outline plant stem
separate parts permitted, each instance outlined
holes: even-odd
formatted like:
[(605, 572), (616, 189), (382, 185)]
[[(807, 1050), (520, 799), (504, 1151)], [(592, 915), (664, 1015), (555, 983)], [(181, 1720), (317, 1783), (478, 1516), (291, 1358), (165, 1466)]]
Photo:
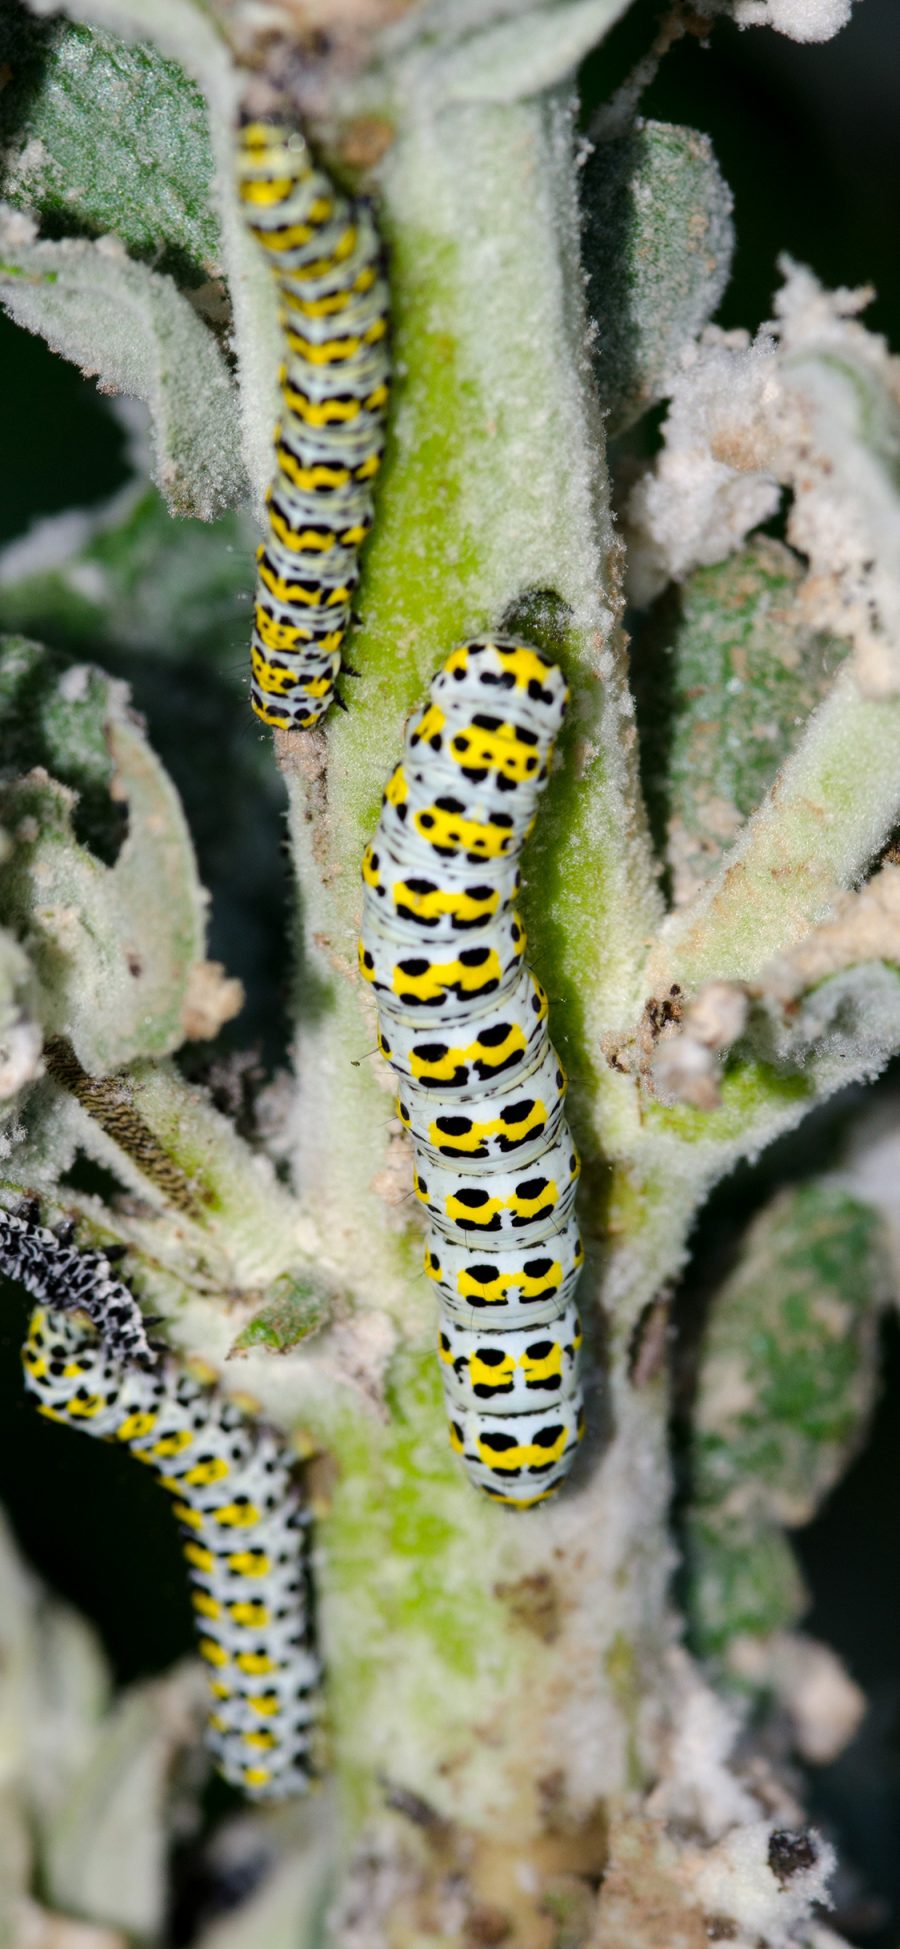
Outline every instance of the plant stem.
[[(601, 430), (583, 357), (570, 106), (556, 101), (455, 107), (432, 119), (419, 101), (388, 155), (382, 182), (394, 309), (397, 393), (385, 482), (361, 592), (366, 625), (353, 644), (353, 708), (315, 745), (282, 745), (304, 936), (298, 993), (296, 1183), (347, 1270), (358, 1306), (406, 1322), (407, 1340), (387, 1368), (386, 1417), (321, 1413), (339, 1474), (322, 1517), (322, 1581), (337, 1770), (350, 1840), (362, 1834), (410, 1880), (416, 1943), (443, 1940), (422, 1918), (450, 1853), (474, 1889), (506, 1904), (523, 1947), (544, 1941), (543, 1889), (568, 1852), (586, 1877), (603, 1869), (602, 1800), (639, 1780), (646, 1760), (642, 1727), (669, 1630), (665, 1376), (635, 1387), (629, 1375), (630, 1326), (680, 1263), (697, 1187), (682, 1188), (681, 1205), (623, 1169), (610, 1178), (599, 1162), (594, 1064), (598, 1023), (628, 1018), (659, 905), (633, 765), (633, 719), (624, 674)], [(578, 703), (529, 864), (531, 956), (550, 992), (553, 1030), (570, 1064), (586, 1149), (601, 1203), (615, 1214), (611, 1250), (590, 1252), (582, 1290), (594, 1374), (603, 1371), (601, 1293), (615, 1305), (610, 1379), (594, 1382), (585, 1463), (564, 1500), (520, 1521), (474, 1497), (448, 1453), (425, 1281), (413, 1271), (420, 1241), (402, 1205), (382, 1201), (390, 1096), (379, 1087), (369, 1003), (354, 978), (361, 850), (376, 828), (381, 787), (401, 744), (403, 719), (454, 642), (523, 610), (555, 625)], [(435, 1809), (441, 1845), (418, 1841), (384, 1805), (396, 1788)], [(535, 1891), (523, 1897), (515, 1865), (534, 1843), (544, 1851)], [(629, 1079), (614, 1079), (630, 1097), (615, 1113), (630, 1128), (635, 1114)], [(409, 1182), (410, 1156), (398, 1147), (398, 1181)]]

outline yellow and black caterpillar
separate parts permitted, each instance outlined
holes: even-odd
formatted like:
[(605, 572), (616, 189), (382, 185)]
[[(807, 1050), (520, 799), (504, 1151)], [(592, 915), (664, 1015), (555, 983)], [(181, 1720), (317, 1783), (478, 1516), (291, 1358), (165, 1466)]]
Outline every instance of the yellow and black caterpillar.
[(521, 847), (531, 830), (569, 695), (561, 670), (528, 645), (501, 638), (470, 641), (455, 649), (431, 684), (429, 700), (407, 726), (404, 757), (387, 783), (376, 841), (366, 851), (360, 968), (377, 995), (380, 1049), (398, 1077), (398, 1114), (413, 1138), (415, 1191), (430, 1217), (424, 1268), (435, 1284), (441, 1315), (439, 1347), (453, 1444), (474, 1483), (494, 1499), (526, 1508), (552, 1493), (570, 1470), (584, 1427), (579, 1366), (582, 1333), (573, 1295), (584, 1257), (573, 1206), (580, 1164), (563, 1113), (566, 1079), (548, 1036), (546, 995), (524, 961), (525, 935), (516, 905)]
[(76, 1249), (69, 1228), (51, 1232), (28, 1206), (18, 1213), (0, 1211), (0, 1269), (37, 1299), (22, 1353), (26, 1385), (46, 1417), (124, 1445), (151, 1467), (173, 1499), (191, 1582), (200, 1653), (209, 1669), (213, 1703), (206, 1740), (222, 1775), (252, 1799), (276, 1800), (304, 1792), (310, 1781), (310, 1748), (321, 1672), (311, 1624), (308, 1518), (293, 1477), (290, 1452), (276, 1431), (250, 1420), (232, 1400), (200, 1382), (147, 1337), (137, 1304), (103, 1253)]
[(389, 388), (388, 299), (378, 235), (367, 204), (348, 200), (313, 163), (303, 136), (281, 123), (255, 121), (239, 131), (237, 165), (238, 188), (250, 229), (266, 252), (279, 289), (285, 356), (280, 372), (283, 415), (275, 433), (276, 471), (268, 492), (269, 533), (259, 550), (252, 647), (251, 707), (266, 724), (283, 729), (312, 727), (331, 704), (358, 575), (358, 552), (372, 524), (372, 483), (381, 463)]

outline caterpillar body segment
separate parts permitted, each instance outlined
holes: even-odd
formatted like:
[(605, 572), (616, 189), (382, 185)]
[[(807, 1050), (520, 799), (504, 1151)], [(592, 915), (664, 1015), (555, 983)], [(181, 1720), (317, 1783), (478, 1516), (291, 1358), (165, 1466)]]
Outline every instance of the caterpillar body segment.
[(503, 991), (515, 982), (526, 948), (525, 932), (518, 913), (510, 908), (496, 920), (491, 943), (463, 937), (453, 941), (423, 939), (414, 929), (383, 925), (369, 929), (371, 944), (360, 941), (359, 956), (360, 970), (387, 1011), (423, 1007), (436, 1014), (452, 1010), (454, 999), (484, 1000)]
[(513, 1157), (519, 1165), (541, 1154), (556, 1136), (562, 1119), (566, 1085), (565, 1073), (553, 1047), (549, 1043), (532, 1068), (485, 1098), (480, 1094), (475, 1100), (438, 1092), (427, 1096), (408, 1079), (398, 1078), (397, 1114), (412, 1138), (417, 1152), (442, 1160), (463, 1160), (473, 1165), (489, 1164), (494, 1168)]
[(470, 875), (472, 866), (492, 867), (497, 860), (516, 858), (534, 823), (533, 803), (514, 808), (482, 791), (478, 799), (457, 782), (444, 791), (439, 780), (429, 780), (425, 771), (413, 772), (401, 765), (396, 768), (385, 789), (380, 828), (380, 840), (394, 855), (405, 848), (411, 864), (433, 874), (439, 867), (450, 868), (450, 876)]
[(439, 1352), (448, 1407), (463, 1409), (491, 1408), (497, 1414), (527, 1413), (569, 1397), (576, 1383), (583, 1330), (576, 1305), (571, 1299), (556, 1318), (540, 1326), (531, 1322), (521, 1328), (491, 1330), (490, 1325), (467, 1326), (449, 1318), (442, 1319), (439, 1336)]
[(518, 713), (523, 721), (535, 723), (542, 737), (551, 745), (558, 733), (570, 698), (563, 672), (539, 651), (517, 640), (481, 637), (457, 646), (431, 682), (430, 702), (447, 710), (453, 699), (465, 698), (465, 708), (475, 713), (484, 708)]
[(566, 1127), (555, 1142), (535, 1157), (506, 1170), (442, 1165), (418, 1159), (414, 1174), (414, 1193), (446, 1238), (474, 1244), (485, 1239), (526, 1244), (544, 1239), (551, 1224), (562, 1225), (572, 1213), (580, 1170), (579, 1157)]
[(32, 1298), (51, 1308), (79, 1309), (104, 1336), (111, 1355), (126, 1361), (151, 1359), (151, 1351), (140, 1310), (129, 1288), (116, 1277), (109, 1257), (101, 1251), (80, 1249), (72, 1243), (66, 1228), (57, 1233), (39, 1223), (36, 1213), (29, 1206), (19, 1213), (0, 1209), (0, 1270), (23, 1286)]
[(429, 1216), (424, 1266), (437, 1294), (440, 1314), (439, 1355), (447, 1400), (451, 1442), (473, 1483), (493, 1500), (527, 1508), (554, 1493), (570, 1470), (584, 1427), (579, 1371), (582, 1336), (574, 1295), (584, 1257), (574, 1211), (579, 1162), (564, 1116), (565, 1074), (549, 1039), (547, 996), (524, 960), (525, 938), (517, 908), (521, 850), (534, 822), (569, 694), (561, 671), (538, 651), (516, 640), (479, 638), (455, 648), (431, 684), (428, 700), (407, 725), (404, 751), (385, 788), (378, 830), (364, 857), (360, 969), (379, 1006), (379, 1047), (397, 1077), (397, 1109), (414, 1147), (414, 1193)]
[(312, 728), (331, 704), (358, 575), (357, 554), (372, 526), (372, 486), (381, 464), (390, 381), (387, 286), (382, 271), (380, 242), (369, 207), (346, 198), (313, 163), (302, 135), (281, 123), (256, 121), (239, 131), (237, 154), (238, 191), (250, 229), (265, 252), (279, 290), (284, 349), (280, 370), (281, 418), (274, 435), (275, 472), (267, 497), (269, 529), (259, 553), (254, 626), (251, 641), (251, 703), (259, 719), (275, 728)]
[(434, 1283), (442, 1312), (461, 1323), (477, 1326), (479, 1319), (506, 1322), (510, 1327), (551, 1320), (574, 1295), (584, 1260), (583, 1246), (574, 1219), (570, 1219), (539, 1242), (513, 1245), (485, 1242), (462, 1242), (447, 1235), (433, 1222), (426, 1236), (424, 1263), (426, 1274)]
[(451, 1091), (460, 1095), (479, 1094), (485, 1083), (509, 1077), (533, 1065), (539, 1054), (546, 1034), (547, 996), (530, 970), (523, 965), (508, 993), (431, 1017), (415, 1014), (411, 1008), (405, 1015), (382, 1013), (379, 1026), (379, 1048), (398, 1075), (407, 1077), (425, 1091)]
[(584, 1429), (584, 1411), (579, 1397), (571, 1394), (554, 1408), (516, 1414), (501, 1414), (478, 1408), (459, 1413), (449, 1408), (450, 1443), (462, 1460), (472, 1483), (496, 1500), (527, 1507), (546, 1499), (560, 1485), (571, 1469)]
[(123, 1345), (118, 1318), (125, 1300), (140, 1320), (132, 1294), (117, 1282), (111, 1297), (104, 1255), (78, 1251), (29, 1218), (0, 1211), (0, 1268), (38, 1298), (22, 1352), (25, 1383), (46, 1418), (123, 1445), (150, 1467), (173, 1502), (192, 1588), (200, 1654), (207, 1665), (213, 1697), (207, 1741), (222, 1775), (253, 1800), (278, 1800), (305, 1791), (311, 1778), (311, 1749), (321, 1677), (312, 1624), (308, 1518), (294, 1478), (291, 1453), (280, 1434), (249, 1420), (235, 1402), (199, 1381), (153, 1343)]

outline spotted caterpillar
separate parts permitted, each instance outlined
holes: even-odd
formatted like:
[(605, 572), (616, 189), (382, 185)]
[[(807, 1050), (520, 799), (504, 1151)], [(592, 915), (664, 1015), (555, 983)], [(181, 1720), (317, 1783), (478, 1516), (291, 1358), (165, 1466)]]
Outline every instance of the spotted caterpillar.
[(548, 1036), (546, 994), (524, 961), (526, 939), (516, 905), (521, 847), (532, 827), (569, 695), (562, 672), (533, 648), (510, 639), (473, 640), (455, 649), (431, 684), (428, 702), (407, 725), (404, 756), (386, 786), (376, 840), (365, 852), (360, 969), (374, 989), (379, 1013), (379, 1047), (398, 1078), (398, 1114), (414, 1141), (414, 1190), (429, 1215), (424, 1268), (436, 1287), (441, 1316), (439, 1346), (452, 1442), (474, 1484), (495, 1500), (525, 1508), (553, 1493), (571, 1467), (584, 1428), (579, 1375), (581, 1327), (573, 1296), (584, 1255), (573, 1210), (579, 1162), (563, 1113), (566, 1078)]
[(132, 1293), (114, 1275), (108, 1255), (74, 1247), (67, 1227), (57, 1234), (40, 1225), (29, 1206), (20, 1213), (0, 1212), (0, 1270), (21, 1283), (36, 1301), (22, 1353), (26, 1385), (45, 1417), (122, 1444), (155, 1471), (163, 1487), (172, 1494), (193, 1592), (200, 1654), (208, 1665), (213, 1702), (206, 1739), (222, 1776), (253, 1799), (276, 1800), (304, 1791), (310, 1779), (310, 1749), (320, 1669), (311, 1626), (308, 1519), (292, 1476), (291, 1457), (282, 1437), (247, 1418), (234, 1402), (196, 1379), (149, 1339)]
[(276, 471), (267, 494), (269, 533), (259, 550), (251, 656), (251, 703), (262, 722), (281, 729), (309, 728), (318, 722), (332, 701), (358, 573), (358, 551), (372, 524), (371, 486), (384, 454), (383, 424), (389, 392), (387, 293), (377, 232), (366, 204), (349, 202), (312, 163), (303, 136), (280, 123), (252, 122), (240, 131), (237, 161), (238, 188), (250, 229), (265, 250), (279, 289), (286, 358), (279, 372), (283, 413), (275, 434)]

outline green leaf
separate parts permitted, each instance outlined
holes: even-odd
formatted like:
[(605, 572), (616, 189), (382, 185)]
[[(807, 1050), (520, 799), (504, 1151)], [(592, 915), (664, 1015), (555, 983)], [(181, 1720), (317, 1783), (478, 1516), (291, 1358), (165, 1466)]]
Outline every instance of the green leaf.
[(692, 1643), (705, 1658), (725, 1655), (734, 1639), (745, 1636), (765, 1637), (792, 1626), (804, 1611), (809, 1598), (792, 1549), (784, 1534), (774, 1527), (732, 1519), (727, 1523), (706, 1521), (693, 1511), (686, 1522), (684, 1538)]
[(218, 222), (212, 206), (212, 163), (206, 107), (201, 94), (179, 66), (148, 44), (130, 44), (105, 31), (61, 18), (39, 23), (17, 0), (9, 0), (0, 22), (0, 63), (11, 75), (0, 96), (0, 196), (16, 208), (37, 214), (51, 233), (118, 234), (131, 253), (174, 273), (180, 283), (196, 285), (219, 271)]
[[(99, 728), (109, 752), (111, 796), (128, 810), (128, 831), (114, 864), (107, 866), (75, 838), (76, 792), (39, 770), (7, 785), (2, 792), (3, 813), (16, 837), (16, 850), (0, 867), (0, 898), (6, 920), (28, 943), (45, 1028), (70, 1040), (85, 1070), (103, 1075), (143, 1054), (161, 1055), (181, 1045), (190, 980), (204, 949), (205, 897), (198, 881), (190, 841), (175, 792), (130, 715), (120, 687), (83, 670), (71, 670), (56, 688), (48, 681), (44, 718), (52, 726), (55, 709), (74, 706), (73, 734), (91, 765)], [(11, 654), (37, 671), (48, 669), (40, 646), (12, 642)]]
[(760, 803), (846, 653), (846, 645), (809, 629), (797, 597), (806, 570), (797, 556), (778, 541), (759, 535), (747, 549), (721, 563), (698, 570), (665, 602), (635, 643), (634, 662), (639, 714), (644, 728), (645, 788), (659, 843), (667, 852), (677, 904), (685, 903), (713, 870), (743, 822)]
[(37, 240), (29, 220), (8, 209), (0, 212), (0, 300), (17, 323), (45, 338), (50, 347), (97, 378), (103, 390), (133, 395), (149, 407), (154, 445), (154, 476), (172, 511), (208, 519), (243, 496), (247, 488), (241, 460), (236, 391), (216, 340), (171, 280), (130, 259), (116, 240), (50, 242)]
[[(0, 558), (0, 627), (51, 640), (72, 655), (87, 657), (101, 648), (141, 662), (150, 657), (170, 685), (173, 665), (202, 661), (211, 674), (234, 674), (228, 651), (249, 636), (249, 599), (253, 585), (256, 526), (246, 511), (232, 510), (210, 523), (173, 520), (157, 492), (137, 486), (96, 517), (85, 514), (72, 533), (54, 522), (45, 523), (23, 543), (13, 543)], [(232, 707), (239, 697), (239, 683), (234, 681)]]
[(588, 303), (595, 330), (591, 348), (598, 389), (612, 432), (621, 431), (664, 395), (682, 349), (692, 341), (717, 308), (729, 277), (734, 242), (731, 195), (718, 167), (709, 138), (691, 128), (648, 121), (625, 136), (603, 142), (591, 153), (583, 173), (581, 198), (584, 217), (584, 256), (588, 277)]
[(865, 1432), (876, 1386), (878, 1309), (887, 1288), (880, 1215), (832, 1182), (815, 1180), (779, 1195), (750, 1228), (737, 1267), (713, 1301), (700, 1355), (691, 1459), (692, 1500), (687, 1522), (690, 1606), (698, 1643), (719, 1650), (741, 1631), (768, 1632), (791, 1621), (802, 1607), (799, 1582), (778, 1529), (807, 1522), (853, 1456)]
[(750, 1229), (738, 1267), (715, 1300), (703, 1345), (695, 1422), (694, 1489), (697, 1504), (720, 1507), (737, 1490), (746, 1502), (793, 1524), (808, 1520), (860, 1439), (871, 1404), (875, 1365), (878, 1308), (883, 1292), (881, 1225), (878, 1214), (837, 1186), (815, 1180), (779, 1196)]
[(236, 1337), (230, 1351), (229, 1358), (259, 1349), (275, 1353), (284, 1353), (319, 1330), (327, 1321), (333, 1305), (333, 1294), (324, 1284), (307, 1275), (296, 1277), (286, 1274), (276, 1284), (271, 1296)]

